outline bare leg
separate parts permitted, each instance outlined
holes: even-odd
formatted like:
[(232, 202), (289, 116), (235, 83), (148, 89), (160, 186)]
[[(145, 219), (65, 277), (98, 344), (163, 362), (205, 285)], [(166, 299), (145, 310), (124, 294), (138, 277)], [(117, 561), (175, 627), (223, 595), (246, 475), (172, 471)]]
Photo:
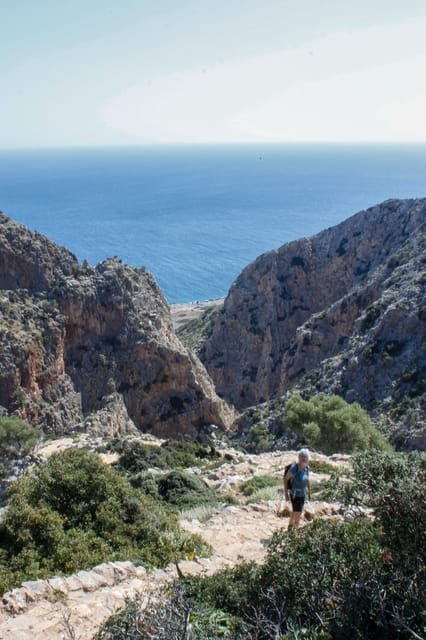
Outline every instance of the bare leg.
[(300, 519), (301, 515), (301, 512), (296, 512), (292, 511), (290, 518), (288, 527), (288, 531), (290, 531), (298, 528), (299, 526)]
[(293, 515), (293, 523), (296, 528), (298, 529), (301, 516), (301, 512), (295, 512), (291, 515)]

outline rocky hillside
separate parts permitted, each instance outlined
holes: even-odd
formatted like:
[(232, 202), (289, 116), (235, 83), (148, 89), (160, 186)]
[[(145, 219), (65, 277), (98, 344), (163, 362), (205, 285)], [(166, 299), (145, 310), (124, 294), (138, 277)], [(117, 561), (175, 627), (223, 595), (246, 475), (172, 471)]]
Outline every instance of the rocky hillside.
[(163, 435), (182, 433), (194, 434), (211, 423), (224, 427), (232, 421), (233, 411), (216, 395), (210, 379), (200, 361), (179, 342), (175, 335), (168, 306), (153, 277), (144, 270), (128, 267), (116, 259), (105, 260), (94, 268), (85, 262), (81, 265), (73, 254), (37, 233), (33, 233), (0, 213), (0, 403), (3, 413), (15, 413), (50, 432), (68, 431), (79, 425), (112, 434), (137, 428)]
[(348, 401), (358, 400), (369, 411), (380, 406), (384, 412), (413, 408), (417, 410), (414, 417), (425, 416), (426, 344), (426, 199), (412, 200), (390, 200), (357, 214), (338, 225), (309, 238), (300, 239), (261, 256), (244, 270), (230, 289), (222, 311), (216, 318), (212, 333), (201, 352), (201, 357), (214, 381), (219, 394), (241, 409), (281, 395), (297, 385), (339, 394)]

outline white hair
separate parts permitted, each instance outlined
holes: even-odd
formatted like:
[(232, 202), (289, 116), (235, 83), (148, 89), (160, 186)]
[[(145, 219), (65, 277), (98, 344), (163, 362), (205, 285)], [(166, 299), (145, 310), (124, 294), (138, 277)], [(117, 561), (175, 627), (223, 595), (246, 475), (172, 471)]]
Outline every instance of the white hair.
[(309, 462), (311, 455), (308, 449), (306, 448), (301, 448), (303, 449), (299, 450), (298, 454), (299, 458), (301, 455), (306, 456), (308, 462)]

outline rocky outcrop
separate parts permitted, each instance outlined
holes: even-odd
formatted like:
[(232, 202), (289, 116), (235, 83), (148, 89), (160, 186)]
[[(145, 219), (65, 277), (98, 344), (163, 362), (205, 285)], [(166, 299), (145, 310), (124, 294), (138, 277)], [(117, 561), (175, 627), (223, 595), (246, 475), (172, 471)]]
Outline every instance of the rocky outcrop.
[(137, 428), (165, 436), (184, 434), (194, 435), (211, 423), (224, 427), (231, 422), (234, 413), (215, 393), (211, 380), (199, 360), (183, 346), (175, 336), (168, 306), (152, 275), (141, 269), (130, 268), (116, 258), (104, 261), (94, 268), (85, 262), (81, 266), (72, 253), (0, 215), (0, 351), (0, 405), (50, 432), (61, 432), (90, 425), (94, 429), (111, 435)]
[(355, 215), (342, 223), (315, 236), (298, 240), (261, 256), (246, 268), (231, 287), (222, 311), (216, 319), (212, 334), (205, 344), (201, 356), (221, 396), (242, 408), (279, 396), (299, 384), (316, 389), (339, 394), (349, 401), (356, 400), (370, 410), (379, 404), (393, 408), (408, 396), (418, 398), (418, 406), (424, 406), (426, 367), (426, 311), (425, 300), (426, 278), (426, 199), (418, 200), (391, 200)]

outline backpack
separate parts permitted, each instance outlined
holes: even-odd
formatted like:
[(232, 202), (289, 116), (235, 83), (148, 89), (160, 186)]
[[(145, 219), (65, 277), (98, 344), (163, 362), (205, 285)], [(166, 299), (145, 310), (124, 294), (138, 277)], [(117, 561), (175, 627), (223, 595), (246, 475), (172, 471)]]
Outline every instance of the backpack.
[[(284, 470), (284, 477), (283, 475), (284, 479), (288, 471), (293, 464), (296, 464), (296, 474), (298, 471), (298, 463), (291, 463), (287, 465), (286, 466)], [(291, 493), (292, 491), (292, 487), (294, 476), (288, 480), (287, 487), (289, 492)], [(307, 465), (306, 464), (305, 468), (309, 476), (309, 466)]]

